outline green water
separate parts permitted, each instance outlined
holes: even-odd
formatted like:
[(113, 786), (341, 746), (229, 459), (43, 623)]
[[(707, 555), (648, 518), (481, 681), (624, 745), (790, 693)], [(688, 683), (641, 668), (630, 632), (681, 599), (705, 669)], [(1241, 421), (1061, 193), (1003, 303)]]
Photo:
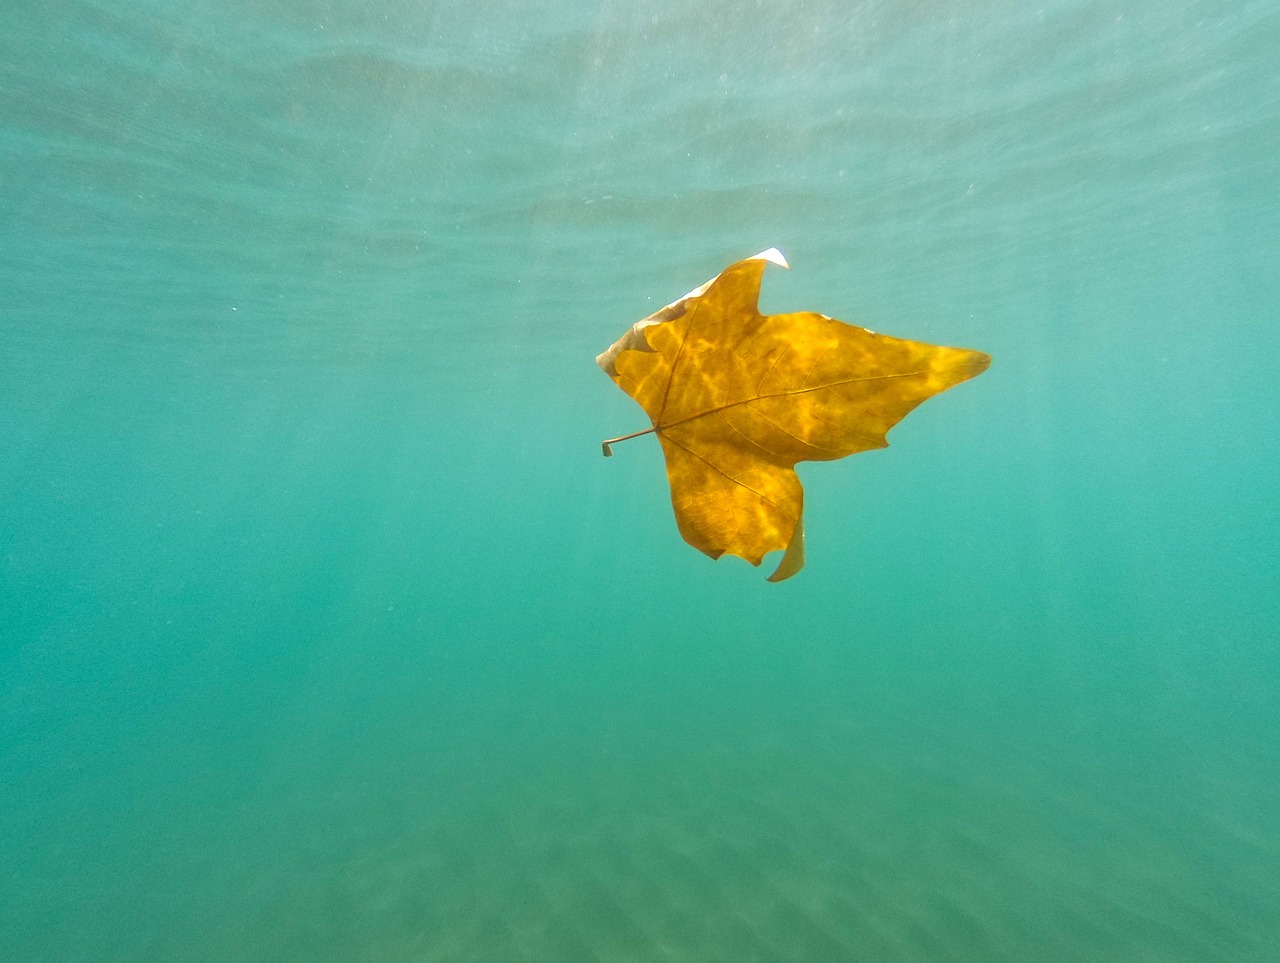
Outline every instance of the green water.
[[(1137, 2), (469, 2), (16, 0), (0, 34), (0, 960), (35, 961), (922, 961), (1270, 963), (1280, 957), (1280, 390), (1280, 16), (1271, 0)], [(804, 467), (809, 566), (779, 586), (736, 558), (712, 562), (679, 540), (652, 437), (600, 458), (599, 439), (647, 427), (643, 414), (592, 362), (629, 324), (740, 258), (776, 244), (794, 266), (765, 276), (765, 311), (816, 310), (891, 334), (991, 352), (991, 371), (924, 405), (891, 434), (891, 449)]]

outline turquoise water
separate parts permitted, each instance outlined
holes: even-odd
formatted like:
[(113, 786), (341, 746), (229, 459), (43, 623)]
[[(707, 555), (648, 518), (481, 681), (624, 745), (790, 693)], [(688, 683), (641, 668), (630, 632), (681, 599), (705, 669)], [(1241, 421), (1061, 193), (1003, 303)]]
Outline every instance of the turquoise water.
[[(0, 951), (4, 961), (1069, 961), (1262, 963), (1280, 958), (1280, 446), (1276, 442), (1280, 332), (1280, 15), (1271, 1), (1149, 2), (474, 3), (19, 0), (0, 38)], [(926, 404), (892, 433), (893, 448), (800, 469), (807, 494), (808, 568), (779, 586), (736, 558), (711, 562), (678, 538), (656, 442), (640, 437), (601, 459), (598, 441), (648, 424), (592, 362), (631, 323), (742, 257), (776, 244), (794, 266), (765, 276), (765, 310), (817, 310), (894, 335), (990, 351), (992, 370)]]

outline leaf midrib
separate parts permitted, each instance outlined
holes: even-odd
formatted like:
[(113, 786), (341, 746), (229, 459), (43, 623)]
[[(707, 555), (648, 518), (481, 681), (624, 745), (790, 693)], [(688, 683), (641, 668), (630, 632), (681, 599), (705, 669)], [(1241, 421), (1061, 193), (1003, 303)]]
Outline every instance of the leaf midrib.
[[(655, 430), (660, 431), (681, 425), (735, 407), (766, 399), (793, 396), (851, 384), (913, 377), (929, 373), (927, 369), (915, 371), (846, 379), (818, 385), (757, 395), (752, 397), (731, 402), (666, 423), (659, 422), (655, 424)], [(665, 413), (666, 401), (664, 396), (663, 412)]]

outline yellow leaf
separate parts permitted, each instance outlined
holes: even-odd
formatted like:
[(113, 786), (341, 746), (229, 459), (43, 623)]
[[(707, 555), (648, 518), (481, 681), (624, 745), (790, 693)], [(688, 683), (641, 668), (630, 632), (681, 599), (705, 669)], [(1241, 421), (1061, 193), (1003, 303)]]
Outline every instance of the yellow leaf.
[(759, 566), (766, 552), (786, 549), (771, 582), (787, 578), (803, 567), (803, 490), (793, 468), (798, 461), (831, 460), (887, 445), (886, 432), (924, 400), (987, 369), (991, 359), (985, 353), (892, 338), (812, 312), (762, 316), (758, 310), (759, 286), (767, 261), (788, 267), (779, 251), (773, 249), (729, 266), (717, 277), (636, 324), (596, 360), (606, 373), (646, 411), (654, 427), (602, 443), (607, 456), (613, 443), (653, 431), (662, 444), (677, 523), (685, 540), (714, 559), (728, 552)]

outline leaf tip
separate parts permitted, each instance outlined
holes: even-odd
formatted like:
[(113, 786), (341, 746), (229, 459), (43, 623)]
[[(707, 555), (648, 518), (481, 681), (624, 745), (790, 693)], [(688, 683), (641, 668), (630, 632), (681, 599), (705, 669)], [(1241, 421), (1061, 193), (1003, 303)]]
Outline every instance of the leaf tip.
[(805, 540), (802, 516), (797, 521), (792, 537), (775, 571), (766, 580), (770, 582), (779, 582), (795, 575), (805, 566)]
[(790, 266), (785, 257), (776, 247), (772, 247), (753, 256), (747, 260), (754, 260), (758, 259), (767, 261), (789, 270)]

